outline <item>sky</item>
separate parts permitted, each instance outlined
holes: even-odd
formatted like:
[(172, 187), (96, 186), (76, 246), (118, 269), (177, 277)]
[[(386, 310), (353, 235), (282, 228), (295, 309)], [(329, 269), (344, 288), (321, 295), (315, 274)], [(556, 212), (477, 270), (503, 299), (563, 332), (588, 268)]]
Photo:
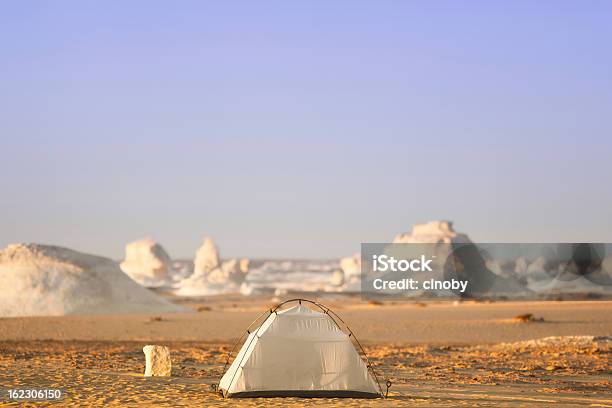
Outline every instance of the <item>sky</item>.
[(290, 258), (334, 258), (358, 252), (361, 242), (387, 242), (416, 223), (439, 219), (454, 220), (456, 229), (481, 242), (612, 242), (612, 1), (225, 1), (221, 2), (93, 1), (15, 1), (0, 1), (0, 244), (37, 241), (121, 259), (126, 243), (149, 235), (160, 242), (174, 259), (192, 257), (206, 235), (215, 237), (223, 256)]

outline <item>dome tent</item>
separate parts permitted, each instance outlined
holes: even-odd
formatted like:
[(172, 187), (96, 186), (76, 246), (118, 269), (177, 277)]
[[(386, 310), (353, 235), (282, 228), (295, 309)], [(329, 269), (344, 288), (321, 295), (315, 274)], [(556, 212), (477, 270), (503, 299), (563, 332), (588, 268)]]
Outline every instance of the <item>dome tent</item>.
[[(263, 314), (250, 325), (245, 334), (249, 334), (230, 366), (231, 355), (244, 335), (236, 342), (233, 350), (229, 353), (224, 372), (218, 387), (224, 397), (333, 397), (376, 398), (384, 396), (377, 378), (361, 346), (351, 331), (335, 313), (325, 306), (303, 299), (293, 299), (282, 303)], [(354, 347), (352, 337), (365, 357), (365, 362)], [(295, 306), (282, 310), (281, 307), (291, 302), (299, 302)], [(302, 302), (309, 303), (322, 311), (317, 311), (303, 305)], [(338, 320), (346, 326), (347, 334), (341, 329)]]

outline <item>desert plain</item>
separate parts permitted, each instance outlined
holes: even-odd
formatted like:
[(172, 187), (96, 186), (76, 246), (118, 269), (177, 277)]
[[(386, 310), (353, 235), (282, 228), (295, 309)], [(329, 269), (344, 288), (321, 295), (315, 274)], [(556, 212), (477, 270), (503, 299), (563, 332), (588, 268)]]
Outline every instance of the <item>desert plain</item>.
[[(76, 315), (52, 317), (0, 318), (0, 387), (3, 391), (0, 406), (18, 404), (5, 398), (8, 388), (63, 388), (66, 396), (58, 402), (19, 402), (24, 405), (93, 406), (284, 406), (453, 406), (612, 406), (612, 301), (458, 301), (446, 300), (369, 302), (358, 296), (325, 294), (316, 299), (334, 310), (351, 328), (363, 345), (384, 390), (387, 379), (392, 383), (386, 399), (224, 399), (212, 389), (222, 374), (228, 351), (250, 323), (279, 300), (262, 296), (246, 297), (229, 295), (185, 300), (169, 297), (194, 311), (185, 313), (122, 315)], [(172, 377), (143, 377), (145, 363), (142, 347), (148, 344), (166, 345), (171, 349)]]

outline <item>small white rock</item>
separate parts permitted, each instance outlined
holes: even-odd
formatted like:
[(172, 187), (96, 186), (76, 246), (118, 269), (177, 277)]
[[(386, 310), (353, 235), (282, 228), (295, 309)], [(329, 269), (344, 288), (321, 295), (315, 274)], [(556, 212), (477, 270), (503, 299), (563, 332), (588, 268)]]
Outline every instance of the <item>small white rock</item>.
[(335, 270), (332, 275), (330, 279), (330, 283), (332, 286), (336, 286), (338, 287), (342, 286), (345, 282), (345, 276), (343, 271), (341, 270)]
[(146, 367), (144, 376), (171, 376), (171, 363), (170, 352), (167, 346), (147, 345), (143, 349), (146, 360)]

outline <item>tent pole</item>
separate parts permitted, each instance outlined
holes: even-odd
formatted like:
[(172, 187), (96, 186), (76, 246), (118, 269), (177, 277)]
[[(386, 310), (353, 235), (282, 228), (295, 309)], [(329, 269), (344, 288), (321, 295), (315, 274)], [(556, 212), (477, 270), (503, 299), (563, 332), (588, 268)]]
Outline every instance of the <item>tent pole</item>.
[[(270, 317), (274, 312), (270, 311), (268, 316), (257, 329), (254, 336), (251, 339), (251, 340), (247, 346), (247, 349), (258, 336), (259, 332), (260, 329), (263, 325)], [(238, 371), (239, 370), (236, 370), (233, 375), (227, 388), (227, 393), (229, 393), (229, 391)], [(238, 369), (241, 369), (240, 365), (244, 359), (246, 355), (246, 353), (244, 353), (241, 359), (238, 364)]]
[(232, 355), (240, 341), (245, 337), (245, 333), (246, 333), (250, 334), (250, 330), (253, 325), (267, 313), (269, 312), (267, 311), (261, 314), (248, 326), (246, 331), (237, 339), (229, 353), (228, 353), (222, 374), (222, 377), (225, 373), (228, 365), (229, 365), (229, 361)]
[(365, 358), (367, 368), (371, 371), (378, 386), (381, 396), (386, 397), (383, 391), (375, 371), (363, 347), (349, 326), (332, 310), (328, 308), (327, 314), (341, 331), (341, 328), (334, 318), (330, 313), (330, 312), (341, 321), (349, 332), (349, 337), (355, 338), (354, 339), (362, 353)]

